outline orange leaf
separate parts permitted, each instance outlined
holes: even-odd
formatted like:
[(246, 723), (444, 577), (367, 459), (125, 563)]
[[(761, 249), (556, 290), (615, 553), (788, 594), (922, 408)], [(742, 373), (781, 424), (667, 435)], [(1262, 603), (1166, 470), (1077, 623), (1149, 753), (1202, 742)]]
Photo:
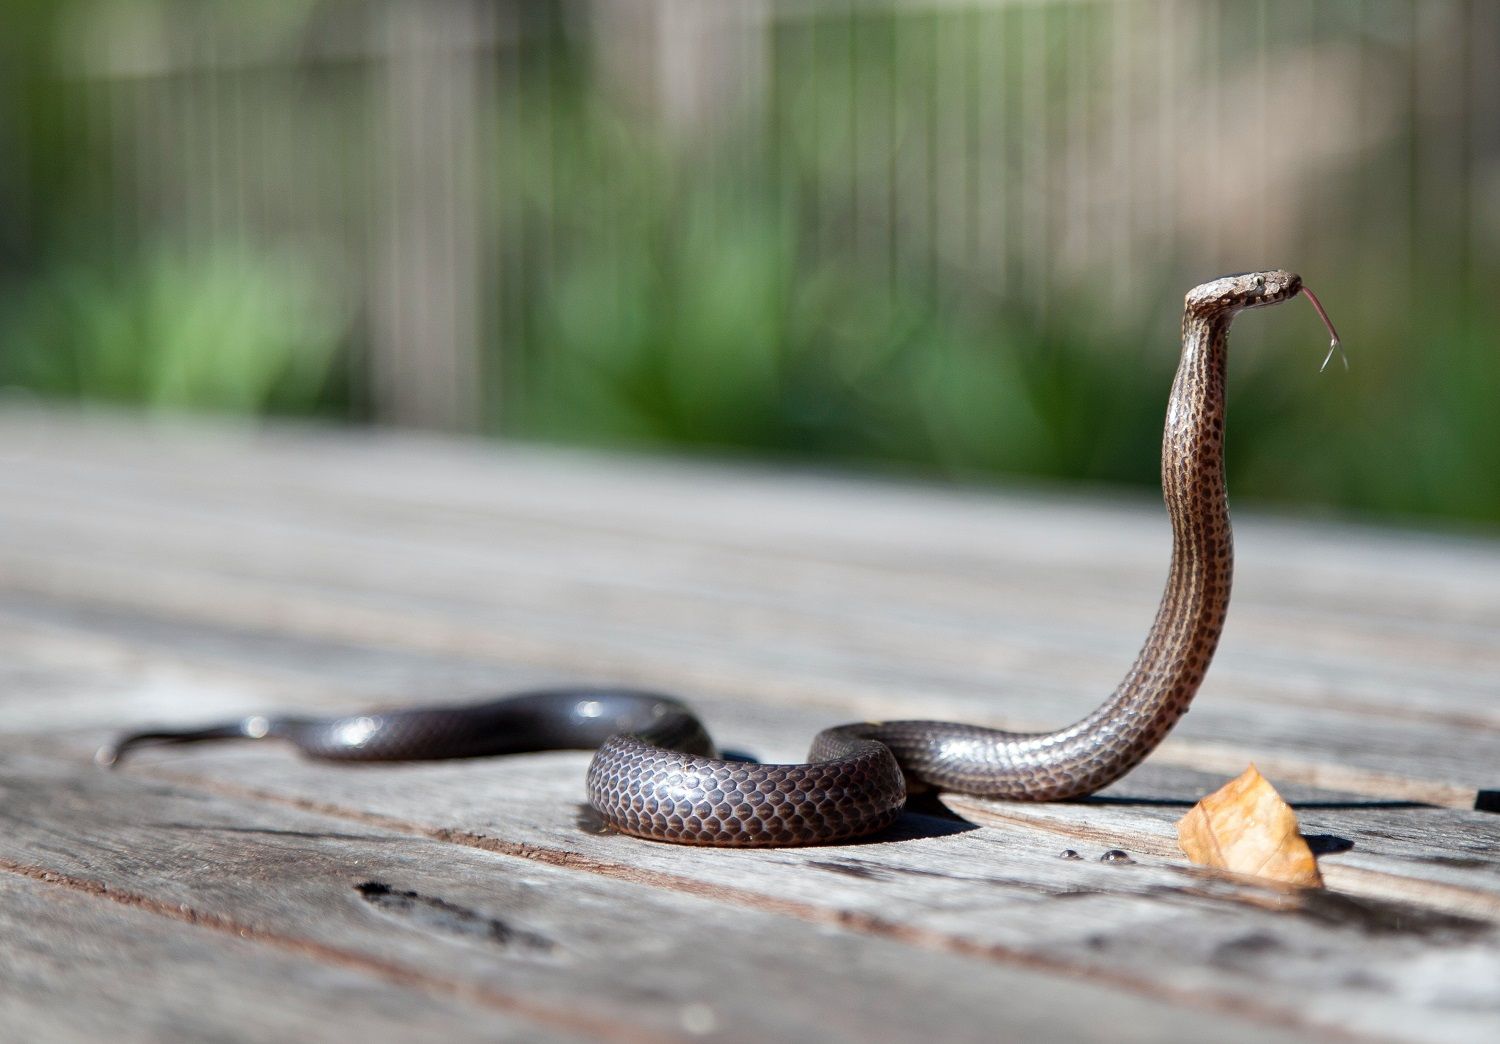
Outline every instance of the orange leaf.
[(1301, 834), (1295, 813), (1252, 764), (1244, 773), (1198, 803), (1177, 823), (1180, 848), (1193, 863), (1304, 886), (1321, 887), (1322, 881), (1315, 858)]

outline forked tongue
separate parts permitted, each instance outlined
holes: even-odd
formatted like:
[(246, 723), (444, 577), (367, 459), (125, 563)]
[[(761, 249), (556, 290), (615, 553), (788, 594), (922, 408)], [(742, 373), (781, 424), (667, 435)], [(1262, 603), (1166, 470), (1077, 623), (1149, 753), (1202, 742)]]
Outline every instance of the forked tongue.
[(1338, 352), (1346, 372), (1349, 368), (1348, 356), (1344, 353), (1341, 340), (1335, 328), (1321, 303), (1311, 289), (1304, 285), (1300, 292), (1306, 296), (1315, 309), (1330, 334), (1330, 348), (1320, 367), (1320, 372), (1324, 371), (1334, 355)]

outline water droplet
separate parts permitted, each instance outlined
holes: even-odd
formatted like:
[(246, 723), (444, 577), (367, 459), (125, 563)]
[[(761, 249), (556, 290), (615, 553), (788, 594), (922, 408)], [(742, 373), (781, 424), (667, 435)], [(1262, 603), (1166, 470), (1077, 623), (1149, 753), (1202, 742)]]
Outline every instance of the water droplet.
[(1135, 862), (1131, 856), (1123, 850), (1117, 849), (1112, 849), (1105, 852), (1099, 857), (1099, 861), (1104, 863), (1125, 864), (1132, 864)]
[(1059, 857), (1065, 860), (1081, 860), (1082, 856), (1076, 851), (1071, 849), (1067, 849), (1059, 853)]

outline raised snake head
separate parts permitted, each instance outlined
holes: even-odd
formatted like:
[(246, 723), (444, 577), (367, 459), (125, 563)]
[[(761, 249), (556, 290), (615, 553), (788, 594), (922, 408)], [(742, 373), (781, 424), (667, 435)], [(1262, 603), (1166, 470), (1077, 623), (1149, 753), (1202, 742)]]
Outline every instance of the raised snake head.
[(1205, 318), (1232, 315), (1242, 310), (1282, 302), (1298, 294), (1303, 289), (1300, 275), (1282, 270), (1262, 271), (1227, 275), (1195, 287), (1186, 294), (1185, 306), (1188, 313)]

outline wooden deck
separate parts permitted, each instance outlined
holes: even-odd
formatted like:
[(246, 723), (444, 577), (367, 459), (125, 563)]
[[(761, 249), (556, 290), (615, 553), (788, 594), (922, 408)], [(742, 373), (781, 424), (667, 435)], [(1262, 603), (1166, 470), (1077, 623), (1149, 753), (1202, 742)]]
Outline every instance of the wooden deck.
[[(948, 797), (957, 818), (909, 813), (892, 833), (859, 845), (785, 851), (696, 851), (598, 832), (582, 808), (585, 753), (551, 753), (460, 763), (350, 769), (311, 764), (278, 747), (247, 745), (150, 752), (113, 774), (90, 764), (93, 747), (122, 725), (201, 722), (273, 710), (343, 710), (462, 697), (563, 680), (620, 681), (682, 693), (700, 707), (721, 744), (767, 759), (799, 759), (816, 729), (845, 719), (928, 716), (1020, 727), (1057, 725), (1093, 707), (1128, 664), (1157, 604), (1169, 540), (1155, 502), (981, 492), (394, 436), (145, 424), (11, 409), (0, 420), (0, 1036), (11, 1040), (324, 1039), (1150, 1040), (1500, 1040), (1500, 814), (1500, 642), (1500, 545), (1241, 516), (1236, 594), (1222, 651), (1191, 714), (1146, 766), (1093, 802), (1032, 806)], [(1330, 888), (1305, 899), (1195, 869), (1175, 849), (1173, 824), (1187, 806), (1253, 761), (1297, 806)], [(1133, 864), (1097, 862), (1112, 847), (1131, 852)]]

